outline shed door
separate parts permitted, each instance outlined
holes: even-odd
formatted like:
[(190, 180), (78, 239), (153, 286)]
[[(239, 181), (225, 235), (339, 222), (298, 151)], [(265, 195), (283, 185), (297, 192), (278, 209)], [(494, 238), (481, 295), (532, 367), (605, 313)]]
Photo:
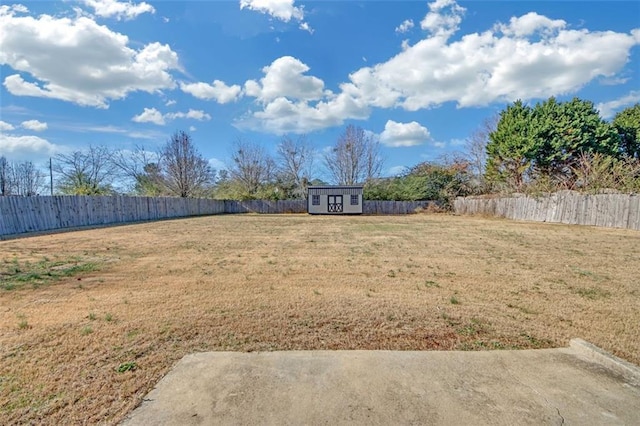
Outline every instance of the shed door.
[(328, 198), (328, 212), (331, 213), (339, 213), (343, 212), (343, 196), (341, 195), (329, 195)]

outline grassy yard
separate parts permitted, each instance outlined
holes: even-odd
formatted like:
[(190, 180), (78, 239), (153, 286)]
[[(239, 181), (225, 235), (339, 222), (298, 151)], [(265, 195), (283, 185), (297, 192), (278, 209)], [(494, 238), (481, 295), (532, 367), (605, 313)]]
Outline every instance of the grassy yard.
[(640, 233), (636, 231), (530, 223), (439, 215), (332, 217), (297, 215), (229, 215), (169, 221), (39, 236), (0, 242), (0, 424), (25, 423), (116, 423), (124, 417), (182, 355), (197, 351), (257, 351), (329, 349), (476, 350), (566, 346), (570, 338), (581, 337), (629, 361), (640, 364)]

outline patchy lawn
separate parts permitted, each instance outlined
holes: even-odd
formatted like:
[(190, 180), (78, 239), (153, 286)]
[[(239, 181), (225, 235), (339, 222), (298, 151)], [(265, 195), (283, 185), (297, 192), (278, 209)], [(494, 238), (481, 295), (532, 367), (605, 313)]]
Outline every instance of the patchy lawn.
[(228, 215), (169, 221), (39, 236), (0, 242), (0, 423), (118, 423), (183, 355), (197, 351), (257, 351), (327, 349), (476, 350), (566, 346), (570, 338), (581, 337), (637, 365), (640, 361), (640, 233), (636, 231), (528, 223), (439, 215), (330, 217), (298, 215)]

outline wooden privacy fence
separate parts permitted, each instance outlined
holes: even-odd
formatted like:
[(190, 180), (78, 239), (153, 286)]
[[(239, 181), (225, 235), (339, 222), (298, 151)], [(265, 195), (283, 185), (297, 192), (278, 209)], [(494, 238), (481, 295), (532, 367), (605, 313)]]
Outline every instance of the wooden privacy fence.
[(0, 235), (6, 235), (48, 230), (152, 220), (190, 216), (219, 214), (224, 213), (224, 201), (217, 200), (161, 197), (94, 196), (45, 196), (31, 197), (5, 196), (0, 198)]
[(433, 201), (382, 201), (364, 200), (363, 205), (363, 213), (373, 215), (413, 214), (422, 209), (426, 209), (430, 206), (438, 204)]
[(264, 200), (248, 200), (244, 201), (230, 200), (224, 200), (224, 213), (234, 214), (235, 213), (262, 213), (266, 214), (289, 213), (306, 213), (307, 209), (307, 204), (306, 200), (280, 200), (276, 201)]
[(458, 214), (480, 214), (496, 216), (517, 220), (560, 223), (634, 229), (640, 230), (640, 196), (633, 194), (585, 194), (569, 191), (562, 191), (548, 196), (540, 197), (518, 196), (502, 198), (479, 198), (475, 197), (459, 198), (454, 202), (454, 211)]
[[(239, 201), (233, 200), (225, 200), (225, 213), (264, 213), (268, 214), (275, 213), (307, 213), (307, 200), (290, 200), (280, 201), (258, 200)], [(373, 215), (411, 214), (421, 209), (426, 209), (435, 202), (431, 201), (378, 201), (364, 200), (363, 205), (363, 213)]]
[[(5, 196), (0, 198), (0, 236), (59, 229), (165, 219), (172, 218), (230, 213), (306, 213), (308, 203), (304, 200), (283, 200), (279, 201), (259, 200), (250, 200), (246, 201), (158, 197), (100, 196), (45, 196), (31, 197)], [(365, 201), (363, 208), (365, 214), (410, 214), (421, 208), (426, 208), (432, 203), (425, 201), (406, 202), (394, 201)]]

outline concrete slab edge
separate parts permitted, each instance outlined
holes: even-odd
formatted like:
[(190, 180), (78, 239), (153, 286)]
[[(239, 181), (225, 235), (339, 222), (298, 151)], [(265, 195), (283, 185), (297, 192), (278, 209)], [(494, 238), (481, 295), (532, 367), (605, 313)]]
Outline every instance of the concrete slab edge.
[(578, 338), (570, 339), (570, 348), (592, 361), (597, 363), (610, 370), (622, 375), (624, 377), (629, 380), (635, 385), (640, 386), (640, 367), (621, 359), (582, 339)]

